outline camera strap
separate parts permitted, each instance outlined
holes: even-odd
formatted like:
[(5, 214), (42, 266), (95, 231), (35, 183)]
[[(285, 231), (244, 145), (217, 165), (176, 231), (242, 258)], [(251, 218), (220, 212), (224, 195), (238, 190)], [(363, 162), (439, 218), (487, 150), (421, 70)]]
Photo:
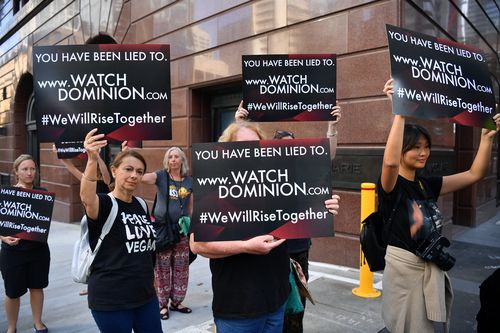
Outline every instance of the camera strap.
[(430, 212), (427, 205), (427, 201), (431, 199), (428, 195), (423, 183), (425, 183), (420, 180), (422, 179), (418, 179), (419, 186), (423, 194), (424, 200), (425, 200), (425, 204), (423, 204), (425, 210), (427, 214), (430, 218), (432, 222), (434, 229), (434, 230), (438, 231), (438, 229), (434, 219), (433, 216), (432, 212)]

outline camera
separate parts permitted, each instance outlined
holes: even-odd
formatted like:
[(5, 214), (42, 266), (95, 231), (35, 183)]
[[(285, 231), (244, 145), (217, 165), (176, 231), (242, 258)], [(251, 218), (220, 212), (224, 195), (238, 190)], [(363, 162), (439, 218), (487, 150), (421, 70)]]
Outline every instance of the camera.
[(434, 230), (429, 234), (427, 236), (418, 247), (416, 251), (416, 255), (426, 261), (432, 262), (438, 266), (441, 270), (446, 271), (450, 270), (454, 266), (456, 259), (448, 253), (443, 252), (444, 247), (450, 247), (450, 241), (446, 237), (442, 236), (439, 232)]

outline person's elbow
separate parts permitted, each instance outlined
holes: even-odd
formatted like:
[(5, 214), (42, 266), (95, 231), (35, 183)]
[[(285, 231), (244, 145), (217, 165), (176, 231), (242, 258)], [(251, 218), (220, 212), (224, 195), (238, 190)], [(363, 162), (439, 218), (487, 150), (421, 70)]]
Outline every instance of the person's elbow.
[(201, 244), (199, 242), (195, 242), (194, 239), (194, 235), (195, 234), (191, 233), (189, 243), (190, 249), (193, 253), (198, 254), (203, 256), (203, 253)]
[(383, 162), (383, 168), (391, 169), (395, 169), (399, 168), (400, 164), (400, 162), (396, 160), (384, 159)]

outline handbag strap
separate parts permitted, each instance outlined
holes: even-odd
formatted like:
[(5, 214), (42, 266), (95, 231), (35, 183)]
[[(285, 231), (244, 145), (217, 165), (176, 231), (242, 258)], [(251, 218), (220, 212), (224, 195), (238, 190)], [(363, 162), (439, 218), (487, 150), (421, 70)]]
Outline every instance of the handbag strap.
[(148, 211), (147, 209), (147, 205), (145, 201), (145, 200), (140, 197), (135, 197), (141, 205), (143, 209), (147, 216)]
[(401, 189), (401, 191), (398, 192), (395, 203), (391, 212), (390, 216), (388, 220), (388, 228), (386, 234), (385, 232), (387, 240), (386, 243), (388, 243), (390, 235), (391, 235), (392, 226), (395, 214), (398, 207), (400, 203), (402, 196), (402, 191), (404, 189)]
[(108, 193), (107, 195), (111, 198), (112, 206), (109, 214), (104, 224), (102, 229), (101, 234), (95, 247), (93, 253), (95, 255), (99, 249), (105, 236), (109, 233), (118, 213), (118, 205), (116, 200), (112, 194)]
[(165, 170), (165, 172), (167, 176), (167, 186), (166, 205), (165, 223), (170, 223), (169, 207), (170, 199), (170, 177), (169, 173)]

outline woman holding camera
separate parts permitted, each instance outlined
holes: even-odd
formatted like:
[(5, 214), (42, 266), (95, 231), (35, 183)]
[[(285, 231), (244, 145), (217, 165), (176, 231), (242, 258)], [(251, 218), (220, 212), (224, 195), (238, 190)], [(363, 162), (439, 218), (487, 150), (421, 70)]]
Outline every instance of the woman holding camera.
[[(390, 227), (383, 282), (384, 290), (382, 316), (388, 330), (393, 333), (404, 332), (434, 332), (434, 322), (444, 323), (447, 332), (451, 305), (453, 295), (448, 276), (445, 272), (453, 266), (454, 258), (443, 252), (442, 247), (449, 245), (448, 240), (441, 236), (443, 218), (436, 203), (439, 196), (462, 189), (479, 181), (486, 175), (490, 162), (493, 140), (500, 126), (500, 118), (498, 113), (493, 118), (497, 126), (497, 130), (482, 129), (480, 144), (475, 158), (469, 170), (448, 176), (421, 177), (417, 175), (417, 170), (423, 169), (430, 155), (431, 139), (429, 134), (422, 126), (405, 124), (405, 116), (395, 115), (384, 153), (381, 176), (377, 188), (379, 199), (379, 208), (386, 222), (395, 208), (393, 222)], [(392, 101), (393, 79), (386, 82), (383, 90)]]

